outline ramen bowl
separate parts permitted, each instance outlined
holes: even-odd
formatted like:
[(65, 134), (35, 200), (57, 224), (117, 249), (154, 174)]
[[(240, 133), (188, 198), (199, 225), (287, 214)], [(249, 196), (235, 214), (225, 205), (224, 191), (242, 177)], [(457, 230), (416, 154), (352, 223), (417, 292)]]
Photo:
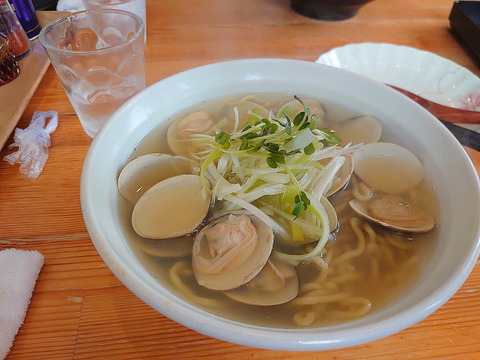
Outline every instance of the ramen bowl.
[[(453, 296), (467, 278), (477, 260), (479, 249), (479, 219), (480, 207), (478, 177), (468, 157), (459, 143), (432, 115), (405, 97), (377, 82), (343, 70), (303, 61), (272, 59), (252, 59), (223, 62), (189, 70), (164, 79), (142, 91), (116, 111), (94, 139), (85, 160), (81, 181), (81, 203), (85, 223), (94, 245), (105, 262), (120, 281), (144, 302), (162, 314), (187, 327), (209, 336), (230, 342), (259, 348), (302, 351), (340, 348), (368, 342), (391, 335), (427, 317)], [(179, 114), (195, 105), (236, 95), (250, 93), (294, 94), (326, 100), (378, 118), (383, 126), (383, 141), (393, 141), (413, 152), (421, 161), (438, 198), (438, 236), (421, 266), (420, 272), (410, 285), (383, 306), (362, 317), (337, 324), (308, 328), (273, 327), (232, 320), (204, 310), (184, 300), (153, 276), (145, 267), (127, 240), (132, 228), (121, 205), (123, 200), (117, 189), (117, 179), (121, 170), (140, 142), (148, 135), (160, 128), (165, 128)]]

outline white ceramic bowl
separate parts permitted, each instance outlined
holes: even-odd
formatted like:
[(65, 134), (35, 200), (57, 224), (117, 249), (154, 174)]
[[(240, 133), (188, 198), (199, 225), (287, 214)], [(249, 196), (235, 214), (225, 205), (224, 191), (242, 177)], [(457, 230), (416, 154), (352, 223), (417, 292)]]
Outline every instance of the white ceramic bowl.
[[(318, 350), (345, 347), (374, 340), (397, 332), (423, 319), (445, 303), (459, 288), (472, 270), (479, 254), (479, 233), (480, 193), (477, 175), (464, 150), (450, 133), (426, 111), (402, 95), (376, 82), (353, 73), (318, 64), (289, 60), (258, 59), (226, 62), (193, 69), (165, 79), (147, 88), (118, 110), (94, 139), (85, 161), (81, 181), (81, 200), (84, 219), (92, 240), (101, 256), (113, 272), (129, 289), (146, 303), (166, 316), (201, 333), (223, 340), (254, 347), (285, 350)], [(220, 318), (190, 305), (169, 292), (146, 271), (127, 244), (125, 232), (119, 221), (121, 215), (119, 208), (120, 196), (115, 185), (119, 171), (137, 144), (147, 133), (187, 107), (208, 100), (235, 94), (261, 91), (308, 95), (336, 102), (381, 119), (384, 129), (384, 140), (392, 139), (411, 150), (420, 158), (440, 197), (439, 238), (430, 261), (424, 267), (422, 274), (408, 290), (381, 310), (357, 320), (334, 326), (310, 329), (283, 329), (254, 326)]]

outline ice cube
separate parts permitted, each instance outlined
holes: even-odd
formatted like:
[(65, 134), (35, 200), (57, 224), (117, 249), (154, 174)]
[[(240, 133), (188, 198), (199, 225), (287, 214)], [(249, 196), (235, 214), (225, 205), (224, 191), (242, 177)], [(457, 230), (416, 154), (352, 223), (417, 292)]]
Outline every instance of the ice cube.
[(109, 27), (104, 28), (101, 34), (101, 38), (110, 46), (113, 46), (121, 43), (124, 39), (122, 33), (117, 27), (113, 26), (109, 26)]
[(84, 51), (89, 51), (97, 49), (97, 45), (99, 38), (95, 32), (90, 28), (80, 28), (75, 33), (75, 41), (77, 50)]

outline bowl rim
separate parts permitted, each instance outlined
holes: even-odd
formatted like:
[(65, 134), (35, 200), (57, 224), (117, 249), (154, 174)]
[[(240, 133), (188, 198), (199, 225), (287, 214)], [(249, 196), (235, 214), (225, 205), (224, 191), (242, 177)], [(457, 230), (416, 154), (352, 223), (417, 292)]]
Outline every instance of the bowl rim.
[[(171, 319), (200, 333), (222, 340), (252, 347), (279, 350), (323, 350), (341, 348), (368, 342), (388, 336), (408, 327), (430, 315), (454, 295), (467, 278), (476, 263), (480, 249), (480, 219), (477, 223), (476, 237), (461, 269), (449, 275), (447, 282), (421, 301), (408, 309), (368, 326), (356, 326), (355, 321), (345, 323), (340, 326), (331, 326), (309, 329), (287, 329), (263, 327), (236, 322), (213, 315), (181, 300), (175, 301), (176, 296), (168, 292), (159, 294), (134, 272), (126, 272), (123, 260), (105, 238), (100, 225), (94, 217), (94, 205), (89, 195), (89, 189), (95, 176), (92, 166), (94, 155), (102, 145), (102, 141), (124, 111), (135, 102), (137, 98), (146, 92), (153, 92), (168, 81), (173, 81), (197, 72), (208, 72), (215, 71), (216, 67), (241, 66), (251, 67), (257, 64), (286, 66), (323, 67), (324, 71), (335, 72), (343, 76), (356, 77), (357, 80), (388, 93), (404, 106), (415, 107), (420, 112), (436, 121), (433, 117), (417, 104), (391, 89), (373, 80), (344, 70), (300, 60), (274, 59), (263, 58), (223, 61), (186, 70), (159, 81), (141, 92), (118, 109), (94, 139), (88, 151), (82, 171), (80, 191), (82, 212), (91, 239), (101, 257), (118, 279), (138, 297), (150, 306)], [(479, 181), (472, 163), (464, 150), (447, 130), (443, 129), (444, 134), (462, 155), (465, 168), (470, 168), (468, 176), (476, 176), (476, 188), (472, 190), (480, 200), (480, 188)], [(164, 303), (159, 309), (159, 297)], [(480, 209), (478, 200), (475, 208)]]

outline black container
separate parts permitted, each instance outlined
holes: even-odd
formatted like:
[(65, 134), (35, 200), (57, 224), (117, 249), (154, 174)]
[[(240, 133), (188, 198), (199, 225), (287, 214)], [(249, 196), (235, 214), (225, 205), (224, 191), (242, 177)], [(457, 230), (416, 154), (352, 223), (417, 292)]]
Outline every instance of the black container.
[(374, 0), (291, 0), (291, 8), (298, 13), (304, 16), (319, 20), (328, 21), (338, 21), (350, 19), (356, 15), (361, 7), (362, 7), (367, 3)]
[(475, 56), (478, 61), (480, 61), (480, 1), (456, 1), (453, 6), (452, 10), (449, 17), (450, 25), (452, 30), (471, 52)]
[(59, 1), (55, 0), (33, 0), (33, 4), (36, 10), (56, 10), (57, 2)]

